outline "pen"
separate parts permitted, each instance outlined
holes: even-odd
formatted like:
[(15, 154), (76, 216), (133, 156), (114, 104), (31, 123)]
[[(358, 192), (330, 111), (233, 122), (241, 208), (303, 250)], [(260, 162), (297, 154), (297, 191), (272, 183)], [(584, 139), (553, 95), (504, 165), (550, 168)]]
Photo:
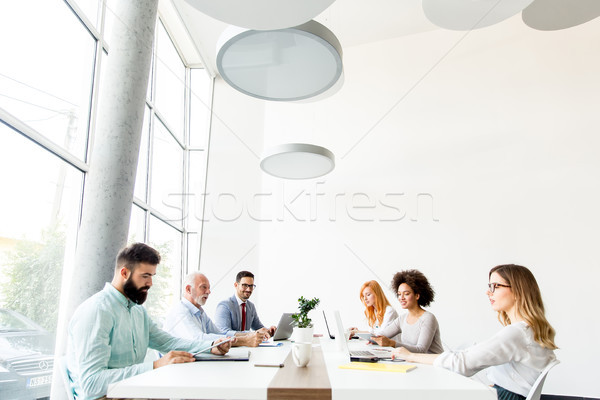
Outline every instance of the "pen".
[(282, 363), (280, 364), (254, 364), (255, 367), (273, 367), (280, 368), (284, 366), (284, 364)]

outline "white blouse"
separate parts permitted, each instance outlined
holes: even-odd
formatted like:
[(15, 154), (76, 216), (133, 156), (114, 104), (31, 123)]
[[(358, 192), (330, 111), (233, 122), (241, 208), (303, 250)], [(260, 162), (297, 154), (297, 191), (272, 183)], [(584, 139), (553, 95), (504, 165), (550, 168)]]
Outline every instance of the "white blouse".
[(387, 306), (385, 311), (383, 320), (381, 324), (376, 323), (373, 327), (369, 327), (369, 331), (372, 335), (376, 336), (380, 336), (385, 328), (389, 325), (396, 319), (398, 318), (398, 314), (394, 308), (390, 306)]
[(471, 376), (481, 370), (490, 367), (487, 372), (488, 380), (510, 391), (526, 397), (535, 381), (546, 366), (556, 358), (553, 351), (543, 347), (533, 340), (533, 331), (524, 321), (516, 323), (506, 326), (491, 338), (464, 350), (455, 352), (449, 351), (443, 353), (435, 360), (434, 365), (445, 368), (466, 376)]

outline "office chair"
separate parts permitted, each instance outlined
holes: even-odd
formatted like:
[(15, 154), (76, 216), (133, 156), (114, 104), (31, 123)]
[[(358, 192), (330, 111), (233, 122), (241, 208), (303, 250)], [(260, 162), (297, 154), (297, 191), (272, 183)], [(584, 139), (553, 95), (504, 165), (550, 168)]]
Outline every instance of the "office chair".
[(66, 356), (55, 357), (58, 363), (58, 368), (60, 371), (65, 392), (68, 400), (75, 400), (74, 392), (71, 386), (68, 369), (67, 368)]
[(548, 373), (553, 367), (560, 363), (560, 361), (556, 359), (546, 366), (546, 367), (541, 373), (533, 385), (526, 399), (527, 400), (540, 400), (542, 388)]

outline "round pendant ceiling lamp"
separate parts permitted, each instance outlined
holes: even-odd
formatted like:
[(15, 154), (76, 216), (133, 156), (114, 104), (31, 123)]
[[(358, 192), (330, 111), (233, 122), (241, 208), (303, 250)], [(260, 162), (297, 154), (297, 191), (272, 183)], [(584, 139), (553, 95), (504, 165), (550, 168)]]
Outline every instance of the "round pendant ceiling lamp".
[(271, 148), (265, 153), (260, 165), (261, 169), (265, 172), (275, 177), (287, 179), (307, 179), (316, 178), (327, 174), (333, 170), (335, 165), (334, 154), (326, 148), (317, 145), (296, 143), (278, 145)]
[(217, 44), (217, 68), (222, 78), (235, 89), (250, 96), (266, 100), (279, 101), (293, 101), (306, 99), (319, 95), (334, 86), (343, 73), (342, 50), (340, 43), (333, 33), (320, 23), (312, 20), (304, 24), (290, 28), (266, 31), (252, 30), (231, 26), (224, 31)]
[(204, 14), (226, 23), (250, 29), (263, 30), (281, 29), (299, 25), (311, 20), (331, 5), (335, 0), (185, 0), (192, 6)]
[(423, 0), (422, 5), (426, 17), (433, 23), (442, 28), (453, 30), (462, 30), (467, 31), (486, 27), (500, 22), (520, 12), (532, 3), (533, 0)]
[(523, 10), (522, 17), (524, 23), (530, 27), (538, 30), (547, 31), (560, 30), (576, 26), (592, 20), (600, 16), (600, 1), (596, 0), (536, 0), (529, 6)]

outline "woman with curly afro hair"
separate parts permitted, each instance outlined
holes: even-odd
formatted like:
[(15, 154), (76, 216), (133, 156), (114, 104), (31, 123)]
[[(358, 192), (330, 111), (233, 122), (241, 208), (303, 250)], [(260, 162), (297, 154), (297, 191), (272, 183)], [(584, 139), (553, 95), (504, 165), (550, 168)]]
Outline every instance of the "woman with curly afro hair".
[[(376, 342), (382, 346), (402, 347), (414, 352), (423, 353), (438, 354), (443, 352), (439, 326), (437, 320), (433, 314), (423, 308), (429, 306), (434, 299), (435, 293), (424, 274), (417, 270), (412, 269), (399, 272), (394, 275), (390, 288), (395, 292), (402, 308), (408, 312), (403, 314), (382, 331), (380, 336), (371, 337)], [(400, 341), (389, 339), (401, 333)]]

